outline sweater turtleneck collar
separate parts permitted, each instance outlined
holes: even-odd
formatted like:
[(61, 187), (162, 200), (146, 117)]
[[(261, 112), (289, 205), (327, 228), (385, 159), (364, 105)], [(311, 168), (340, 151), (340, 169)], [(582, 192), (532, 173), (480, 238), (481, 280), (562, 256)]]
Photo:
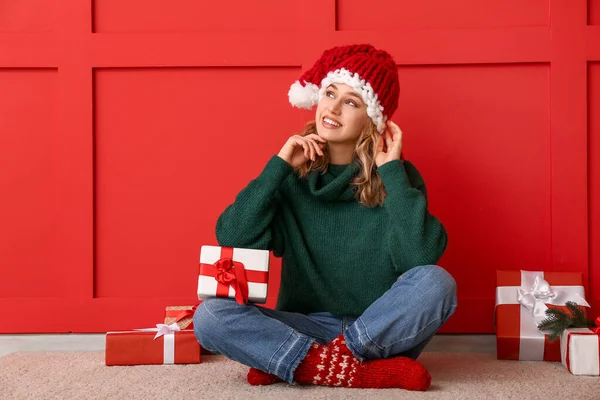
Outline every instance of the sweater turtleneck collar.
[(329, 164), (327, 170), (324, 174), (318, 171), (313, 171), (308, 177), (308, 187), (313, 196), (323, 200), (332, 201), (350, 201), (354, 199), (354, 193), (351, 181), (355, 176), (359, 168), (356, 163), (342, 165), (340, 164)]

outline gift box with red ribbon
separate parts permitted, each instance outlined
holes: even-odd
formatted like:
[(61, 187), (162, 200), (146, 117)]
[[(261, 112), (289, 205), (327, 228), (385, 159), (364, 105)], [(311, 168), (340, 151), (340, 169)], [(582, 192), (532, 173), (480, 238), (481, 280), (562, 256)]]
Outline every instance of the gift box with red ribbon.
[(561, 351), (561, 362), (573, 375), (585, 375), (600, 376), (600, 316), (596, 320), (597, 328), (569, 328), (562, 332), (560, 341)]
[(193, 329), (193, 318), (197, 305), (191, 305), (187, 306), (167, 306), (165, 309), (165, 313), (164, 324), (169, 325), (176, 323), (182, 330), (187, 329)]
[(252, 249), (211, 246), (204, 246), (200, 249), (200, 268), (197, 293), (200, 300), (212, 297), (226, 297), (235, 298), (238, 304), (244, 304), (248, 302), (257, 303), (265, 303), (267, 299), (269, 264), (269, 251)]
[(540, 322), (546, 318), (545, 310), (550, 307), (557, 307), (566, 309), (566, 301), (574, 301), (581, 307), (590, 307), (585, 298), (582, 273), (558, 272), (526, 271), (514, 271), (497, 271), (497, 281), (495, 319), (497, 344), (497, 359), (508, 360), (561, 361), (560, 341), (549, 342), (549, 335), (542, 332), (537, 328)]
[(105, 363), (107, 366), (122, 365), (176, 364), (196, 364), (201, 362), (201, 348), (192, 330), (179, 330), (178, 324), (166, 325), (157, 323), (157, 328), (140, 329), (131, 331), (113, 332), (107, 332), (106, 337)]

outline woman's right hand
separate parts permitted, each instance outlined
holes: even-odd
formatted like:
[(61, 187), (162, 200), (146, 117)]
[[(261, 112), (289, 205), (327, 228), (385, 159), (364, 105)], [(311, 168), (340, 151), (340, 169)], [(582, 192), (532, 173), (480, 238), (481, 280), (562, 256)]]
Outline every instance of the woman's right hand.
[(315, 134), (310, 134), (305, 136), (294, 135), (289, 138), (280, 151), (278, 155), (281, 158), (295, 169), (309, 160), (315, 161), (318, 156), (323, 156), (322, 148), (326, 145), (326, 140)]

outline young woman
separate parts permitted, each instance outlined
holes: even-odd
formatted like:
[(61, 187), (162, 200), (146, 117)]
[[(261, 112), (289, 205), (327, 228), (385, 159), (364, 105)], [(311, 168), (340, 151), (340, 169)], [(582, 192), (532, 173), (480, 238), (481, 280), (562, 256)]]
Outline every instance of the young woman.
[(203, 347), (249, 366), (248, 381), (252, 384), (268, 384), (283, 380), (290, 383), (372, 388), (396, 387), (411, 390), (425, 390), (430, 386), (431, 376), (416, 359), (428, 342), (456, 309), (456, 283), (449, 273), (435, 264), (446, 250), (447, 234), (439, 220), (428, 211), (426, 185), (414, 165), (402, 159), (402, 130), (388, 119), (397, 108), (399, 89), (397, 67), (390, 55), (369, 45), (349, 45), (326, 50), (314, 66), (292, 85), (289, 94), (292, 105), (309, 108), (317, 104), (315, 120), (307, 124), (302, 133), (289, 138), (278, 153), (269, 160), (261, 174), (247, 185), (218, 219), (216, 230), (217, 240), (221, 246), (268, 249), (282, 259), (281, 283), (276, 310), (253, 305), (239, 305), (231, 298), (212, 298), (200, 303), (194, 318), (196, 336)]

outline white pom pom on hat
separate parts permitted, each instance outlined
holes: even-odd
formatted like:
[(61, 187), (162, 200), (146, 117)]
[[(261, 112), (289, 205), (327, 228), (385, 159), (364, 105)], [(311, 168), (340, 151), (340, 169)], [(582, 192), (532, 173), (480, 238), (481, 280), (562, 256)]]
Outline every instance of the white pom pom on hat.
[(318, 103), (319, 99), (319, 87), (313, 83), (305, 82), (304, 86), (299, 82), (301, 81), (297, 81), (292, 84), (288, 93), (289, 100), (291, 104), (297, 107), (302, 108), (309, 109), (313, 106)]

